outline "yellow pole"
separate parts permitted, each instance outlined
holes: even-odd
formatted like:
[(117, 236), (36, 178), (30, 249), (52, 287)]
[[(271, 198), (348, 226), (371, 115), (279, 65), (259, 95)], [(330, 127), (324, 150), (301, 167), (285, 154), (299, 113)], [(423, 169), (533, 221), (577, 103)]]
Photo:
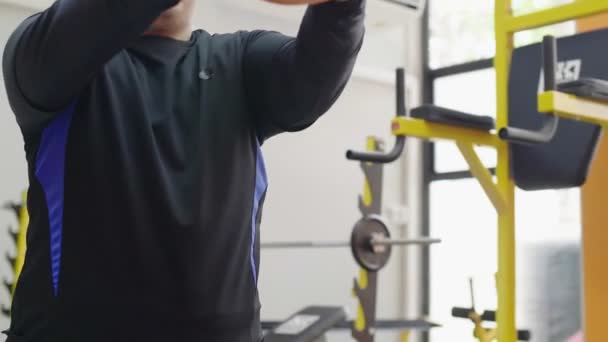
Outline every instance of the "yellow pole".
[[(364, 181), (364, 187), (362, 199), (364, 205), (367, 207), (371, 206), (374, 201), (379, 200), (374, 198), (373, 197), (371, 187), (367, 178)], [(366, 150), (372, 152), (377, 151), (377, 139), (371, 136), (366, 138)]]
[(469, 167), (472, 174), (478, 181), (499, 215), (504, 214), (506, 206), (502, 197), (502, 193), (494, 182), (492, 175), (484, 165), (475, 151), (473, 145), (468, 143), (456, 142), (456, 144), (462, 155), (465, 159)]
[[(364, 309), (360, 301), (357, 305), (357, 315), (355, 321), (355, 329), (360, 332), (364, 331), (368, 326), (367, 318), (366, 318)], [(360, 289), (366, 289), (368, 285), (368, 274), (366, 270), (360, 269), (359, 277), (358, 282)], [(356, 295), (353, 289), (353, 295), (357, 296)]]
[(19, 221), (19, 228), (17, 240), (17, 254), (16, 261), (14, 267), (14, 271), (13, 294), (25, 261), (26, 247), (27, 231), (29, 223), (29, 215), (27, 209), (27, 192), (24, 192), (22, 198), (22, 206), (19, 213), (18, 217)]
[[(510, 174), (510, 164), (509, 145), (503, 141), (497, 148), (498, 160), (496, 173), (498, 181), (498, 186), (504, 197), (505, 209), (502, 213), (498, 213), (498, 275), (497, 279), (498, 297), (497, 323), (498, 327), (498, 342), (515, 342), (517, 338), (515, 322), (515, 217), (514, 203), (515, 190), (513, 181)], [(508, 126), (508, 87), (510, 63), (513, 50), (513, 34), (507, 31), (505, 24), (512, 17), (511, 0), (496, 0), (495, 5), (496, 58), (495, 59), (497, 102), (497, 128)]]
[[(355, 329), (358, 331), (363, 331), (368, 328), (368, 324), (362, 304), (363, 303), (358, 303), (357, 308), (357, 315), (355, 321)], [(370, 184), (367, 178), (364, 181), (364, 187), (362, 199), (364, 205), (368, 207), (372, 205), (374, 201), (380, 200), (373, 197)], [(358, 284), (362, 289), (366, 289), (368, 285), (368, 273), (365, 269), (361, 268), (359, 274)], [(371, 152), (377, 151), (377, 139), (374, 137), (368, 137), (366, 141), (366, 150)], [(355, 294), (353, 289), (353, 295)]]

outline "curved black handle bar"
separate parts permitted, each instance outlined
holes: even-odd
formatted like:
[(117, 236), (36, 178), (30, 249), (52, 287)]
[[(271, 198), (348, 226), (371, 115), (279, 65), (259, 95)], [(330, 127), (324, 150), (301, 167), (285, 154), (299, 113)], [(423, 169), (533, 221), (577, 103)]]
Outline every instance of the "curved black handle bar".
[[(347, 151), (346, 156), (347, 160), (352, 160), (366, 162), (380, 163), (384, 164), (396, 161), (402, 155), (405, 145), (405, 136), (398, 136), (393, 148), (389, 153), (369, 152), (359, 152), (351, 150)], [(396, 97), (397, 117), (406, 117), (405, 85), (405, 72), (403, 68), (399, 68), (396, 72)]]
[[(552, 113), (546, 113), (547, 117), (542, 127), (538, 130), (529, 130), (512, 127), (508, 127), (502, 128), (499, 132), (499, 137), (504, 140), (512, 143), (523, 144), (540, 144), (549, 143), (554, 137), (557, 131), (559, 124), (559, 117)], [(556, 72), (557, 64), (557, 42), (555, 37), (551, 36), (545, 36), (543, 40), (543, 58), (544, 82), (546, 91), (557, 90)]]
[(401, 155), (404, 149), (405, 145), (405, 136), (400, 136), (396, 138), (396, 142), (393, 148), (390, 152), (385, 154), (376, 152), (360, 152), (349, 150), (346, 154), (346, 158), (350, 160), (362, 161), (364, 162), (383, 163), (381, 164), (391, 163), (397, 160)]
[(521, 144), (545, 144), (551, 142), (557, 131), (559, 124), (559, 118), (553, 115), (551, 115), (546, 121), (541, 129), (537, 131), (523, 129), (512, 127), (508, 127), (502, 128), (499, 132), (499, 137), (504, 140), (512, 143)]

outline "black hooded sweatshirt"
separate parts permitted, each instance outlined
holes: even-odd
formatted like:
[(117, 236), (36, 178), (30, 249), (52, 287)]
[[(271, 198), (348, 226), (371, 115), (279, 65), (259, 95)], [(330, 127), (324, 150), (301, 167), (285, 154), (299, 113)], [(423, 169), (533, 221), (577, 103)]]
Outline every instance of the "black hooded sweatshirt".
[(281, 132), (302, 130), (315, 122), (333, 104), (348, 81), (364, 37), (364, 0), (327, 3), (308, 7), (296, 39), (265, 30), (212, 36), (203, 30), (193, 32), (189, 42), (141, 35), (163, 11), (175, 5), (178, 0), (58, 0), (48, 9), (23, 21), (5, 47), (3, 69), (10, 103), (24, 137), (30, 184), (27, 202), (30, 216), (25, 264), (14, 296), (9, 342), (248, 342), (261, 340), (257, 283), (259, 275), (259, 227), (267, 183), (260, 143)]

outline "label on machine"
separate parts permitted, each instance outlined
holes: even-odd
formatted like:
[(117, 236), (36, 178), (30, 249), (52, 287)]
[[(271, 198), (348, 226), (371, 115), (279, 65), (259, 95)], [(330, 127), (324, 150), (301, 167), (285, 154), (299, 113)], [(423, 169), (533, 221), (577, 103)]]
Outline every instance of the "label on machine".
[(310, 327), (317, 322), (321, 317), (317, 315), (296, 315), (275, 329), (275, 334), (288, 335), (297, 335), (301, 333)]

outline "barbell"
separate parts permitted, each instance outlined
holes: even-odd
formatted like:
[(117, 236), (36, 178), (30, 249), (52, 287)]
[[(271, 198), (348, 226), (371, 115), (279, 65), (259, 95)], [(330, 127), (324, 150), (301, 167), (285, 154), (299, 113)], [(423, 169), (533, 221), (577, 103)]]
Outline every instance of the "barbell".
[[(321, 249), (330, 248), (339, 248), (350, 247), (350, 242), (344, 241), (297, 241), (293, 242), (265, 242), (261, 244), (261, 249), (298, 249), (317, 248)], [(394, 239), (373, 239), (369, 242), (373, 245), (387, 245), (396, 246), (419, 245), (428, 245), (442, 242), (441, 239), (429, 238), (405, 239)]]
[(381, 217), (376, 215), (370, 215), (359, 220), (353, 228), (350, 241), (304, 241), (282, 242), (264, 242), (259, 246), (263, 249), (314, 249), (339, 248), (350, 247), (355, 259), (360, 266), (370, 272), (376, 272), (383, 268), (389, 260), (393, 246), (413, 246), (411, 245), (425, 246), (440, 243), (442, 239), (430, 238), (402, 239), (395, 239), (391, 238), (388, 228)]

